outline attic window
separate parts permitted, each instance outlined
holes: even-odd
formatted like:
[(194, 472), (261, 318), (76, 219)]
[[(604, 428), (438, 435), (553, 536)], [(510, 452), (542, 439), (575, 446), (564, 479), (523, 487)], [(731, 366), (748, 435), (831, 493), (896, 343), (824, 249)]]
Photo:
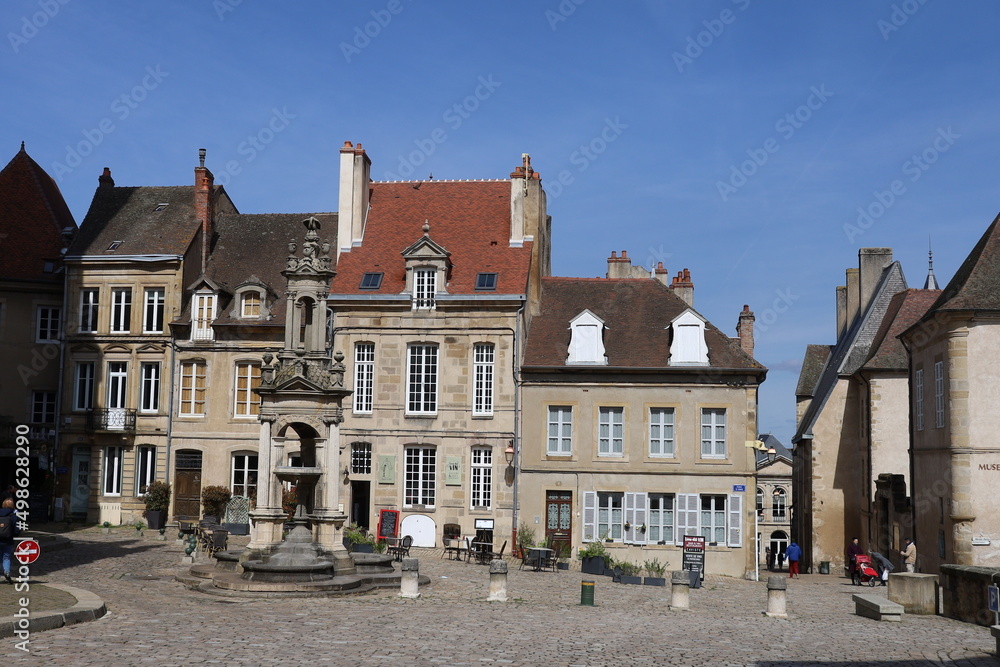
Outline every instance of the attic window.
[(567, 359), (567, 364), (588, 364), (607, 365), (608, 361), (603, 340), (605, 326), (603, 321), (588, 310), (584, 310), (570, 321), (571, 336)]
[(168, 205), (168, 203), (159, 203), (154, 210), (154, 212), (159, 212), (164, 210)]
[(475, 290), (495, 290), (497, 283), (497, 273), (478, 273)]
[(118, 249), (119, 247), (123, 242), (122, 240), (116, 240), (111, 243), (107, 249), (109, 251), (113, 251)]
[(43, 273), (52, 273), (54, 270), (54, 263), (51, 261), (43, 261)]
[(670, 349), (670, 357), (669, 362), (670, 366), (685, 365), (709, 365), (708, 350), (705, 335), (705, 320), (699, 316), (691, 309), (687, 309), (671, 322), (673, 333)]
[(383, 272), (367, 272), (363, 275), (359, 289), (374, 290), (379, 289), (382, 281), (383, 276)]

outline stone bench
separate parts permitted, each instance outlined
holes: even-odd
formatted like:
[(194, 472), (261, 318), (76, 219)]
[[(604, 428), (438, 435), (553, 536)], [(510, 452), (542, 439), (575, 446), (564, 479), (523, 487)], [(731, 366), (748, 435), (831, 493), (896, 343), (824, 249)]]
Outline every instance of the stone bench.
[(904, 611), (903, 605), (890, 601), (886, 598), (878, 595), (868, 594), (854, 594), (853, 597), (856, 607), (856, 614), (865, 617), (880, 621), (892, 621), (899, 622)]

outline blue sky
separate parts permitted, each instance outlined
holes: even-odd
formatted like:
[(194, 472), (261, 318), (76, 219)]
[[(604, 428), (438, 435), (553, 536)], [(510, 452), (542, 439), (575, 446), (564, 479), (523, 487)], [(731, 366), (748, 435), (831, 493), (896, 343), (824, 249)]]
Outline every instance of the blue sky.
[(615, 3), (587, 0), (487, 3), (378, 0), (371, 2), (275, 2), (229, 0), (152, 3), (69, 0), (7, 0), (0, 11), (0, 68), (4, 83), (0, 153), (6, 162), (25, 140), (29, 154), (55, 177), (77, 221), (82, 221), (103, 166), (109, 166), (118, 185), (180, 185), (192, 183), (198, 148), (208, 149), (208, 163), (243, 212), (326, 212), (337, 208), (338, 149), (345, 140), (363, 143), (373, 161), (373, 177), (504, 178), (528, 152), (548, 191), (554, 233), (553, 270), (556, 275), (603, 276), (610, 251), (628, 250), (635, 263), (663, 262), (671, 274), (688, 267), (696, 284), (695, 308), (732, 336), (744, 302), (758, 315), (756, 357), (771, 369), (761, 392), (759, 426), (787, 444), (794, 429), (794, 389), (805, 344), (834, 342), (834, 291), (862, 247), (892, 246), (912, 287), (923, 286), (929, 237), (942, 284), (949, 279), (998, 211), (1000, 46), (995, 37), (1000, 5), (983, 0), (948, 4), (940, 0), (805, 2), (738, 0)]

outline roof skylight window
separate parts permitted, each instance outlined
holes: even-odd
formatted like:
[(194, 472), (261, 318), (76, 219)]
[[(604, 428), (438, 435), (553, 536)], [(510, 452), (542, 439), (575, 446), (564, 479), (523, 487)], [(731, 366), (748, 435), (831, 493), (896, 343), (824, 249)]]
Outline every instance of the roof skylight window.
[(107, 249), (109, 251), (113, 251), (118, 249), (123, 242), (122, 240), (116, 240), (111, 243)]
[(383, 272), (366, 272), (363, 276), (360, 286), (360, 289), (375, 290), (380, 288), (383, 276)]
[(497, 273), (478, 273), (475, 290), (495, 290), (497, 285)]
[(164, 210), (168, 205), (168, 203), (159, 203), (154, 210), (154, 212), (159, 212)]

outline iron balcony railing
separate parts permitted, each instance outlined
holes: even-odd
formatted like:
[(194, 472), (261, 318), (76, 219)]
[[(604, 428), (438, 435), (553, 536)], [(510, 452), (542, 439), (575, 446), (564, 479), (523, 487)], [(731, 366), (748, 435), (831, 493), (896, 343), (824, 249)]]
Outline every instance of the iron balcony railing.
[(87, 411), (87, 430), (96, 431), (121, 431), (134, 432), (136, 427), (136, 409), (114, 408), (112, 409), (92, 409)]

